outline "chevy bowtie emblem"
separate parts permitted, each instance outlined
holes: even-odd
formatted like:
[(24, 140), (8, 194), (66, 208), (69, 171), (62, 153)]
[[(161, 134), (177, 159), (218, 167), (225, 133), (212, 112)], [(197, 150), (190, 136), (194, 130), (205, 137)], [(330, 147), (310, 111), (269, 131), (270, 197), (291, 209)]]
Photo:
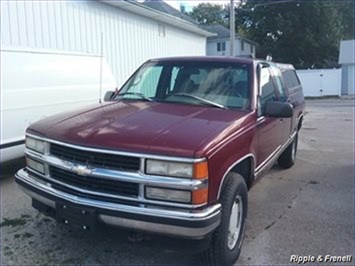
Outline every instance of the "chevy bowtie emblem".
[(76, 167), (72, 167), (72, 171), (77, 174), (82, 176), (86, 176), (91, 174), (93, 171), (93, 169), (89, 169), (88, 167), (84, 166), (74, 166)]

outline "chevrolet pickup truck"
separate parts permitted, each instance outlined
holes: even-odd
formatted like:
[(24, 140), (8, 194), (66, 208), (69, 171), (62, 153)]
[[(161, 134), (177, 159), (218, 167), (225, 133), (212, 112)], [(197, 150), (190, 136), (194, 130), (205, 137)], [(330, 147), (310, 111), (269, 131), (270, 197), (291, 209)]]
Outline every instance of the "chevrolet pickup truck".
[(288, 168), (295, 163), (298, 135), (302, 125), (304, 110), (304, 99), (301, 85), (292, 65), (280, 64), (257, 59), (230, 57), (181, 57), (149, 60), (140, 67), (117, 92), (106, 92), (104, 103), (93, 105), (86, 108), (49, 117), (31, 125), (26, 132), (26, 167), (17, 172), (16, 181), (20, 188), (31, 197), (33, 207), (63, 223), (86, 230), (94, 230), (100, 224), (110, 225), (180, 238), (209, 240), (209, 245), (202, 255), (204, 262), (210, 265), (231, 265), (238, 259), (242, 244), (248, 208), (248, 190), (277, 162), (281, 167)]

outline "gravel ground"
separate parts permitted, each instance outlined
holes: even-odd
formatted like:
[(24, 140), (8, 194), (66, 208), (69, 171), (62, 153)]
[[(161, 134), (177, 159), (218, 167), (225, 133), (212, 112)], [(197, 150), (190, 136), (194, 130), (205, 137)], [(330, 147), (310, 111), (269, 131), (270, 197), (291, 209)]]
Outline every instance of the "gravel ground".
[[(276, 166), (252, 188), (249, 194), (249, 210), (246, 234), (242, 252), (237, 264), (262, 265), (290, 264), (291, 255), (307, 256), (344, 255), (354, 255), (354, 104), (353, 100), (314, 100), (307, 102), (307, 113), (300, 136), (297, 162), (293, 168), (284, 170)], [(16, 187), (13, 174), (24, 163), (20, 160), (10, 165), (2, 166), (1, 181), (1, 265), (68, 265), (79, 264), (83, 265), (102, 264), (184, 264), (189, 265), (197, 263), (193, 245), (188, 246), (175, 240), (148, 236), (140, 243), (132, 243), (127, 240), (128, 232), (107, 227), (90, 234), (61, 225), (39, 213), (31, 207), (30, 199)]]

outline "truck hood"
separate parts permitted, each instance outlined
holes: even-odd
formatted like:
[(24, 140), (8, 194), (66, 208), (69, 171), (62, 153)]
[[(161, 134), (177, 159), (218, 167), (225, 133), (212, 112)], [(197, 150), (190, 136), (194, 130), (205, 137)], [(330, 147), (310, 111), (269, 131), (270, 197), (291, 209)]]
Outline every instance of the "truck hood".
[(228, 134), (228, 128), (237, 126), (238, 122), (248, 113), (241, 111), (229, 110), (207, 107), (167, 103), (156, 103), (136, 101), (118, 101), (120, 102), (99, 104), (81, 110), (69, 112), (46, 118), (29, 126), (28, 132), (52, 139), (68, 143), (90, 147), (125, 151), (183, 157), (192, 157), (201, 156), (201, 152), (217, 140), (223, 139), (223, 135)]

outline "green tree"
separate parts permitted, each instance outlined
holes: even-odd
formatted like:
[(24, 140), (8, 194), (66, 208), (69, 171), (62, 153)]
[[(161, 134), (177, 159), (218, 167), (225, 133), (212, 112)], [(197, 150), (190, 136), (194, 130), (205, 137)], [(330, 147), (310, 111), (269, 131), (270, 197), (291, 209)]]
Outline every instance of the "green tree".
[(262, 1), (250, 1), (244, 6), (236, 9), (236, 20), (237, 28), (240, 32), (244, 32), (246, 36), (259, 44), (261, 48), (257, 49), (259, 56), (264, 57), (270, 53), (275, 61), (291, 63), (298, 68), (319, 68), (332, 67), (337, 66), (340, 39), (354, 38), (354, 24), (353, 1), (327, 1), (323, 0), (319, 1), (298, 1), (286, 2), (282, 1), (278, 4), (276, 0), (266, 2), (262, 5)]
[(354, 39), (354, 1), (338, 1), (337, 9), (339, 14), (340, 14), (341, 24), (341, 30), (340, 28), (341, 34), (343, 39)]
[(205, 25), (218, 24), (222, 25), (227, 26), (229, 22), (228, 19), (228, 7), (217, 4), (205, 3), (201, 3), (193, 8), (191, 12), (189, 12), (189, 16), (196, 20), (195, 21), (201, 25)]

